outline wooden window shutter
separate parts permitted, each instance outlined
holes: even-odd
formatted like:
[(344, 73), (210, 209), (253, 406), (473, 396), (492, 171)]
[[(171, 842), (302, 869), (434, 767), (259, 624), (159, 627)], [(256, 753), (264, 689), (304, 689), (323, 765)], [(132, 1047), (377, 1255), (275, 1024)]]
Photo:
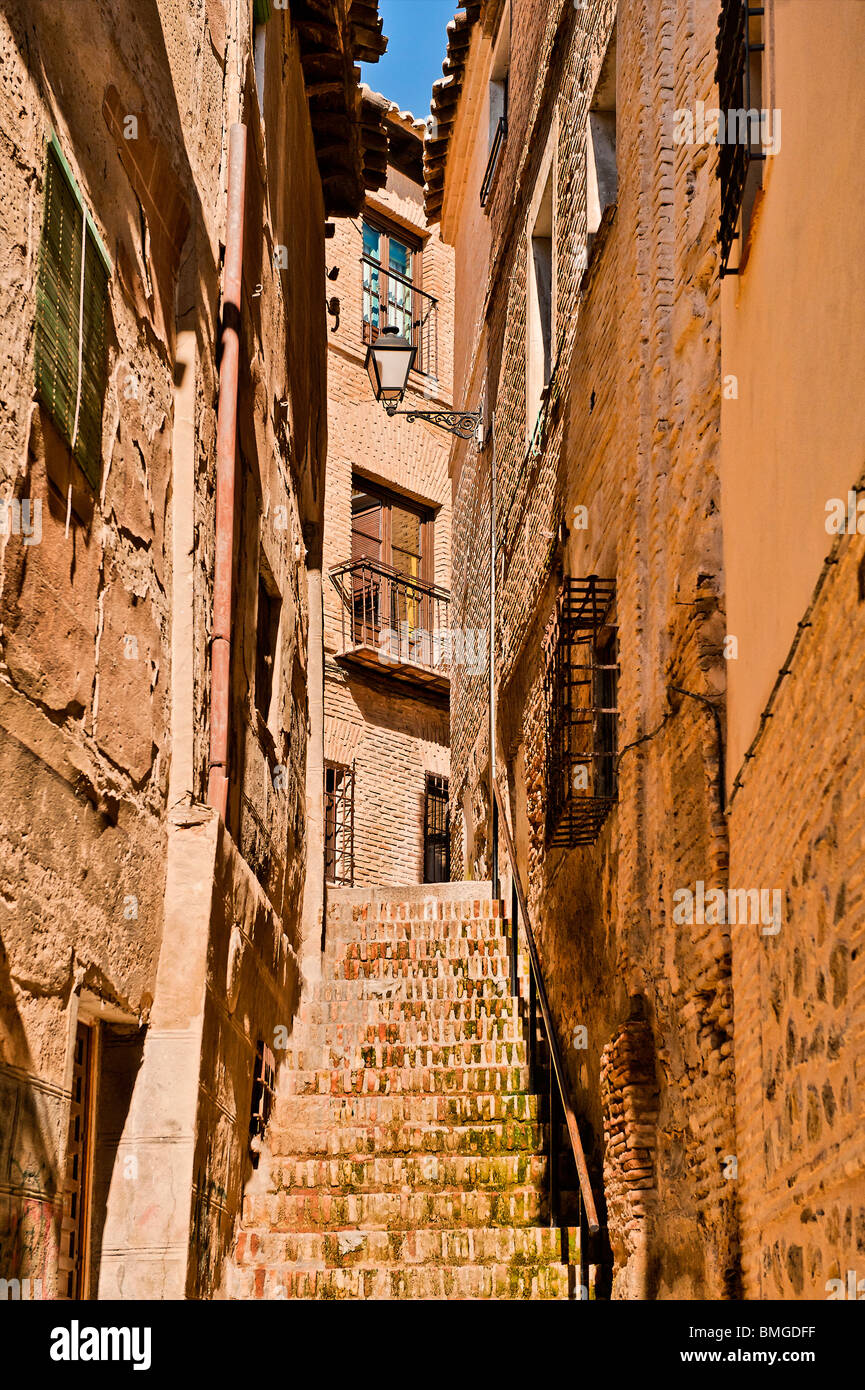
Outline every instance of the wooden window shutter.
[[(53, 138), (47, 150), (45, 213), (38, 272), (35, 347), (36, 390), (93, 490), (98, 489), (101, 473), (102, 413), (107, 376), (105, 323), (110, 265), (57, 143)], [(82, 249), (84, 257), (84, 273), (82, 277)]]

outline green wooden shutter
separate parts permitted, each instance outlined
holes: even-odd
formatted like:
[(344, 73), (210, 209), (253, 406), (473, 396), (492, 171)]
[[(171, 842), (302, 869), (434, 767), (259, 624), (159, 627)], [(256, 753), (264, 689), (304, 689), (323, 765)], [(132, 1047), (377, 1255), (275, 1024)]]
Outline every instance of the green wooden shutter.
[[(37, 392), (92, 488), (97, 490), (101, 478), (102, 412), (107, 376), (105, 329), (109, 271), (106, 253), (88, 216), (75, 183), (54, 139), (47, 149), (45, 189), (45, 213), (38, 269), (35, 355)], [(84, 277), (82, 286), (81, 268), (82, 242), (84, 253)]]
[(263, 24), (267, 22), (271, 16), (271, 0), (254, 0), (253, 12), (254, 24)]

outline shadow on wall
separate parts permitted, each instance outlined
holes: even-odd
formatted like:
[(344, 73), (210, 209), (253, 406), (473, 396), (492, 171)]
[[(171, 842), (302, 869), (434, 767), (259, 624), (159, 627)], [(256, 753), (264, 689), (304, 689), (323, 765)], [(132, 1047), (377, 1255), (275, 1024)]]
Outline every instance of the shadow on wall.
[(15, 992), (3, 943), (0, 939), (0, 1279), (41, 1279), (43, 1297), (52, 1294), (58, 1250), (61, 1209), (60, 1203), (59, 1148), (67, 1099), (54, 1088), (42, 1087), (33, 1073), (34, 1063), (15, 1001)]

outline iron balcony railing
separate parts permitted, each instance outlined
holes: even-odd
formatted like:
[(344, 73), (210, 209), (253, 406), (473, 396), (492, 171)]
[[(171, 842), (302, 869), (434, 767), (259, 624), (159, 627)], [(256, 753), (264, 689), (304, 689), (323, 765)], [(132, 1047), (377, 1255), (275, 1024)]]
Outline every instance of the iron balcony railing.
[(507, 136), (507, 118), (503, 114), (498, 120), (480, 192), (480, 207), (485, 207), (490, 192), (497, 167), (501, 149)]
[(363, 342), (372, 343), (385, 326), (395, 326), (402, 337), (408, 339), (417, 348), (414, 366), (415, 371), (438, 378), (438, 329), (436, 297), (419, 288), (406, 276), (384, 267), (373, 257), (363, 254), (361, 258)]
[(446, 674), (450, 666), (449, 591), (408, 576), (387, 565), (371, 560), (361, 559), (345, 563), (330, 570), (330, 577), (342, 600), (342, 626), (343, 652), (364, 648), (376, 651), (380, 664), (413, 665)]

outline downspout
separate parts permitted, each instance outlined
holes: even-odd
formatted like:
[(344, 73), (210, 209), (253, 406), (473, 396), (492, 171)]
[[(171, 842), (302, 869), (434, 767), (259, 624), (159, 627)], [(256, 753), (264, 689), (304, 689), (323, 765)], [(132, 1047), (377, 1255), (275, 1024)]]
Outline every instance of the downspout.
[(222, 356), (220, 365), (216, 447), (217, 471), (213, 613), (211, 652), (211, 686), (209, 775), (207, 799), (225, 821), (227, 810), (233, 560), (237, 423), (246, 158), (246, 128), (241, 122), (230, 126), (222, 326)]
[(493, 411), (490, 424), (491, 446), (490, 481), (491, 496), (490, 505), (490, 614), (489, 641), (489, 713), (491, 833), (491, 876), (493, 897), (498, 898), (500, 889), (498, 866), (498, 806), (496, 796), (496, 718), (495, 671), (497, 530), (496, 525), (496, 464), (495, 413)]
[(324, 656), (323, 581), (320, 556), (317, 556), (307, 574), (309, 613), (307, 666), (308, 676), (309, 730), (307, 750), (306, 783), (307, 856), (302, 911), (301, 972), (309, 984), (320, 978), (323, 922), (326, 906), (325, 859), (324, 768)]

